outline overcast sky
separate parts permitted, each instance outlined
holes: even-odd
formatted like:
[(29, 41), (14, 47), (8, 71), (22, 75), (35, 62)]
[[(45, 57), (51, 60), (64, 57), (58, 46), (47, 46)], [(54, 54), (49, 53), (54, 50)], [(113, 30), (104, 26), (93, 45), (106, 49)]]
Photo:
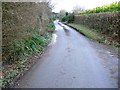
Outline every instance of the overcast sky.
[(72, 11), (74, 6), (78, 6), (82, 7), (86, 9), (90, 9), (95, 7), (104, 5), (115, 1), (120, 1), (120, 0), (52, 0), (52, 2), (54, 6), (53, 12), (58, 12), (62, 9), (67, 10), (65, 11), (71, 12)]

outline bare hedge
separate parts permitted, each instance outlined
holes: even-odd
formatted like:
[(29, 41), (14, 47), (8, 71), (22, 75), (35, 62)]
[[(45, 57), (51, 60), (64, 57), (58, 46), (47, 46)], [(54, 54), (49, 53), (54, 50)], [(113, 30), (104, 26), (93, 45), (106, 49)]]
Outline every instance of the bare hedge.
[(99, 32), (102, 34), (104, 34), (106, 36), (107, 40), (111, 42), (110, 44), (113, 43), (119, 43), (118, 37), (118, 33), (120, 29), (119, 27), (120, 19), (120, 12), (105, 12), (107, 13), (102, 13), (88, 14), (79, 15), (75, 15), (75, 18), (74, 23), (79, 24), (85, 25), (86, 26)]
[(35, 32), (36, 32), (43, 35), (45, 32), (46, 27), (50, 19), (51, 11), (51, 9), (48, 2), (41, 2), (37, 3), (33, 2), (2, 2), (2, 42), (3, 40), (2, 45), (2, 60), (9, 61), (9, 59), (14, 59), (14, 45), (15, 41), (20, 41), (18, 40), (26, 39), (32, 37)]

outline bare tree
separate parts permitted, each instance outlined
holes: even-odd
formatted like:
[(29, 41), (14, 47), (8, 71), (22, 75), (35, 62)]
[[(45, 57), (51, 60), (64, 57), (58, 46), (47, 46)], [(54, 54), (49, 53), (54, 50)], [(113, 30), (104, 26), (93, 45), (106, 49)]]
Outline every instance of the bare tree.
[(62, 9), (61, 11), (60, 9), (59, 15), (58, 15), (60, 20), (65, 16), (66, 10)]
[(84, 11), (84, 8), (80, 6), (77, 5), (73, 7), (73, 12), (76, 14), (80, 13)]

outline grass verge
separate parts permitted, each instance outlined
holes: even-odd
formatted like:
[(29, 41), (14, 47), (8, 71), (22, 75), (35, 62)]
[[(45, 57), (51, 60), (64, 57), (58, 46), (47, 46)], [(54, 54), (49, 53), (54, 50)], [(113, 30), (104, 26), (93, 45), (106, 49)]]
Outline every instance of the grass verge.
[(80, 25), (72, 23), (71, 24), (67, 24), (70, 26), (74, 28), (81, 33), (87, 37), (100, 43), (104, 43), (108, 45), (111, 45), (114, 49), (119, 50), (120, 50), (119, 46), (118, 48), (119, 44), (118, 43), (116, 44), (111, 44), (107, 39), (105, 35), (98, 33), (100, 32), (96, 32), (96, 30), (92, 29), (90, 29), (84, 26), (85, 25)]
[(68, 24), (71, 26), (75, 28), (84, 35), (89, 38), (97, 41), (102, 43), (104, 39), (105, 38), (101, 37), (101, 35), (94, 31), (89, 29), (89, 28), (84, 27), (86, 26), (75, 24)]

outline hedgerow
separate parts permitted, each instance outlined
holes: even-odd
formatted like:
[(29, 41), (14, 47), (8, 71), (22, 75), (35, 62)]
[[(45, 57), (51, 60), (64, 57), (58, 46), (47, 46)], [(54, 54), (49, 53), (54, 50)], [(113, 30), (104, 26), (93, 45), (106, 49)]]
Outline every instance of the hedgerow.
[(109, 4), (103, 5), (105, 6), (100, 6), (92, 9), (86, 10), (80, 14), (87, 14), (94, 13), (107, 12), (120, 11), (120, 1), (118, 2), (114, 2)]

